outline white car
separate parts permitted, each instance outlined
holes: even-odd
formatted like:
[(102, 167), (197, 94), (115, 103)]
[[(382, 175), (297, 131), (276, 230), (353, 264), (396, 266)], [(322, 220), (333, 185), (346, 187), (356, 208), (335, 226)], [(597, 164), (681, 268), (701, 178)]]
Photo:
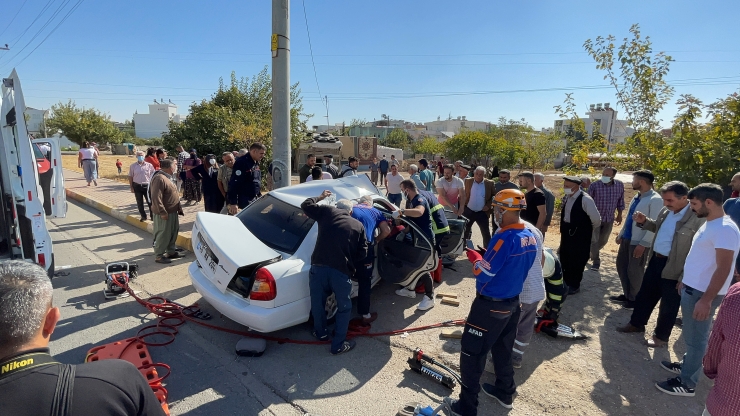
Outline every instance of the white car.
[[(272, 332), (308, 321), (310, 313), (309, 274), (311, 256), (316, 242), (317, 226), (305, 215), (300, 206), (306, 198), (318, 196), (327, 188), (337, 198), (358, 201), (361, 196), (371, 195), (375, 206), (389, 218), (396, 208), (375, 188), (366, 175), (331, 180), (314, 181), (279, 189), (268, 193), (235, 216), (230, 216), (203, 212), (198, 213), (192, 231), (192, 237), (196, 260), (189, 267), (188, 271), (194, 287), (203, 298), (225, 316), (258, 332)], [(432, 255), (432, 245), (415, 226), (400, 218), (402, 224), (411, 226), (411, 241), (397, 241), (393, 238), (381, 240), (376, 246), (376, 265), (372, 281), (373, 286), (382, 278), (392, 283), (413, 288), (421, 275), (435, 269), (438, 263), (437, 257)], [(465, 221), (461, 219), (449, 219), (451, 232), (442, 242), (443, 255), (462, 254)], [(331, 319), (336, 312), (336, 303), (332, 294), (327, 301), (326, 309), (327, 317)], [(357, 295), (357, 286), (355, 282), (352, 292), (353, 297)], [(321, 203), (333, 202), (327, 199)]]

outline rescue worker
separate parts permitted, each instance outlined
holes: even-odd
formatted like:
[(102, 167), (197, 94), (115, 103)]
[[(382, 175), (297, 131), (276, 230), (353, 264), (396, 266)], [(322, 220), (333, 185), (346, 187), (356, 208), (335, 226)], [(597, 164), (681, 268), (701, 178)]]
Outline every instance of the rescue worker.
[(545, 248), (544, 253), (544, 257), (543, 276), (547, 295), (543, 307), (539, 310), (540, 316), (537, 325), (538, 330), (554, 337), (557, 336), (558, 319), (562, 304), (566, 299), (568, 292), (568, 288), (563, 279), (562, 269), (560, 261), (551, 248)]
[[(469, 261), (473, 264), (477, 294), (467, 318), (461, 342), (460, 368), (461, 372), (461, 391), (458, 401), (446, 396), (442, 401), (449, 414), (456, 415), (475, 416), (477, 412), (478, 394), (481, 389), (507, 409), (512, 408), (513, 395), (516, 391), (512, 361), (512, 353), (520, 312), (519, 296), (525, 280), (537, 254), (537, 241), (535, 235), (526, 228), (519, 215), (526, 207), (525, 196), (520, 190), (507, 189), (497, 193), (494, 199), (494, 222), (502, 229), (493, 236), (483, 257), (478, 251), (466, 250)], [(485, 382), (481, 387), (479, 383), (489, 351), (493, 356), (496, 379), (494, 386)]]
[(234, 164), (231, 178), (229, 182), (227, 195), (228, 211), (230, 215), (235, 215), (239, 210), (243, 209), (255, 199), (261, 195), (261, 172), (258, 164), (265, 154), (266, 146), (260, 143), (256, 142), (251, 145), (247, 154), (238, 158)]
[[(429, 206), (432, 220), (432, 229), (435, 241), (435, 248), (439, 261), (437, 269), (432, 273), (433, 281), (439, 283), (442, 279), (441, 277), (443, 266), (441, 250), (441, 244), (444, 237), (450, 234), (450, 228), (445, 213), (443, 205), (439, 202), (432, 192), (416, 188), (419, 195), (426, 199)], [(407, 199), (407, 208), (409, 208), (410, 204)]]
[[(408, 202), (411, 208), (403, 208), (399, 210), (401, 216), (404, 216), (406, 220), (415, 224), (429, 241), (434, 248), (435, 246), (435, 240), (432, 228), (432, 218), (429, 205), (426, 199), (419, 194), (415, 183), (411, 179), (407, 179), (400, 182), (400, 187)], [(423, 285), (425, 294), (421, 302), (417, 307), (417, 310), (425, 311), (435, 306), (433, 288), (433, 281), (430, 273), (426, 273), (417, 280)], [(413, 287), (405, 287), (400, 289), (396, 290), (396, 294), (403, 297), (416, 298), (416, 293)], [(405, 238), (401, 235), (401, 239)]]
[(375, 260), (375, 246), (377, 242), (387, 237), (391, 232), (390, 227), (385, 217), (378, 209), (373, 207), (372, 197), (366, 195), (360, 198), (359, 204), (354, 206), (350, 215), (355, 219), (361, 222), (364, 226), (368, 245), (367, 255), (364, 260), (355, 265), (355, 270), (354, 277), (358, 284), (357, 311), (362, 317), (362, 323), (369, 324), (377, 319), (377, 312), (370, 312), (370, 299), (372, 278)]

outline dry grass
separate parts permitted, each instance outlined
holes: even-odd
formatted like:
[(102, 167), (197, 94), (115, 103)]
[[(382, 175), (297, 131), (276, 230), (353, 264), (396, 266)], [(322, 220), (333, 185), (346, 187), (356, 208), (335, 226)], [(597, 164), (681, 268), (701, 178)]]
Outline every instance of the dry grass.
[[(128, 183), (128, 169), (131, 164), (135, 162), (135, 156), (109, 155), (100, 155), (98, 160), (99, 162), (98, 173), (100, 178), (105, 178), (119, 181), (124, 183)], [(79, 168), (77, 164), (77, 155), (62, 155), (62, 160), (63, 168), (71, 170), (76, 172), (83, 173), (82, 168)], [(116, 159), (120, 159), (123, 165), (122, 168), (122, 174), (118, 175), (116, 164)]]

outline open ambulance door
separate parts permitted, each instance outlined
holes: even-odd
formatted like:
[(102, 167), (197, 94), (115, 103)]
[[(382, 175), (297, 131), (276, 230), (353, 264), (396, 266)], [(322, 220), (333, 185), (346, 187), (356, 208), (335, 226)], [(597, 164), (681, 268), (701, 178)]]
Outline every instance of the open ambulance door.
[(40, 149), (50, 148), (48, 152), (44, 152), (43, 156), (48, 158), (53, 172), (53, 176), (48, 187), (44, 182), (43, 187), (44, 194), (46, 215), (57, 218), (62, 218), (66, 217), (67, 205), (62, 164), (61, 149), (58, 138), (42, 138), (32, 140), (34, 144), (38, 145)]

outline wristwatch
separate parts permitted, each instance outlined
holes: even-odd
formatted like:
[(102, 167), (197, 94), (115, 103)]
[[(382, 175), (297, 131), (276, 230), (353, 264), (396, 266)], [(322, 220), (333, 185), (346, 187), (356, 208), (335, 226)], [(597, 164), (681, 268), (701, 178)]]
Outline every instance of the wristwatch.
[(400, 210), (401, 215), (406, 215), (404, 214), (405, 210), (406, 209), (402, 208)]

